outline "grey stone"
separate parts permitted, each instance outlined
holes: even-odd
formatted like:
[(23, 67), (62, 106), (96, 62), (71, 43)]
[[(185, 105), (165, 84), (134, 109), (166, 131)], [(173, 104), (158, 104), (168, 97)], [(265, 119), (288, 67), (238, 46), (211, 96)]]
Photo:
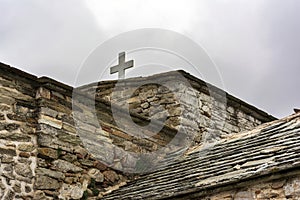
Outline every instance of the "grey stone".
[(33, 177), (33, 174), (31, 169), (30, 166), (23, 163), (19, 163), (13, 168), (15, 168), (15, 172), (20, 175), (24, 177), (31, 178)]
[(0, 148), (0, 155), (12, 156), (16, 156), (16, 151), (13, 149), (8, 149)]
[(88, 171), (88, 175), (92, 178), (95, 179), (96, 182), (103, 182), (104, 178), (104, 176), (100, 171), (100, 170), (93, 168)]
[(57, 170), (63, 172), (79, 172), (83, 171), (83, 169), (69, 162), (59, 159), (60, 160), (57, 160), (53, 161), (53, 167)]
[(41, 156), (45, 156), (50, 158), (57, 159), (58, 157), (58, 150), (57, 150), (50, 148), (38, 148), (38, 152)]
[(36, 147), (32, 144), (24, 143), (22, 143), (18, 145), (18, 150), (21, 151), (30, 152), (34, 150), (35, 148)]
[(64, 173), (58, 171), (54, 171), (49, 169), (43, 168), (37, 168), (36, 170), (36, 174), (39, 175), (47, 176), (57, 179), (61, 180), (65, 178), (65, 177)]
[(60, 183), (55, 179), (51, 178), (47, 176), (37, 176), (35, 186), (38, 189), (56, 189), (60, 188)]
[(60, 193), (59, 198), (62, 199), (81, 199), (82, 195), (83, 197), (84, 190), (81, 184), (73, 185), (63, 184), (62, 187), (59, 192)]

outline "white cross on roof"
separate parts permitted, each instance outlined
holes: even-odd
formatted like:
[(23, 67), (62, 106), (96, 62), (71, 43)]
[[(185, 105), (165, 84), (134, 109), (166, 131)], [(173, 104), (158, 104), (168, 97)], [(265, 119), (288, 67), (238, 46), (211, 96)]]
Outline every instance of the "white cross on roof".
[(133, 67), (134, 65), (134, 61), (132, 60), (125, 62), (125, 52), (121, 52), (120, 54), (119, 52), (119, 59), (118, 57), (119, 62), (118, 65), (114, 66), (110, 68), (110, 74), (118, 73), (118, 78), (120, 79), (124, 79), (125, 77), (125, 70)]

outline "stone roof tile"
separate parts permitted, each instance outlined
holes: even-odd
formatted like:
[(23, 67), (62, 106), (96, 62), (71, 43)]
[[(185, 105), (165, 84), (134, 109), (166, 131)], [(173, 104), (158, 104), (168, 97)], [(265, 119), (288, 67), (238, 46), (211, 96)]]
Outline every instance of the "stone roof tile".
[(196, 150), (185, 155), (185, 157), (173, 163), (166, 163), (166, 166), (157, 171), (150, 174), (143, 175), (138, 179), (104, 197), (107, 200), (119, 198), (126, 199), (168, 199), (174, 197), (207, 190), (218, 187), (221, 187), (239, 182), (282, 171), (300, 167), (300, 112), (288, 117), (268, 123), (262, 125), (251, 131), (241, 133), (230, 138), (219, 142), (209, 147)]

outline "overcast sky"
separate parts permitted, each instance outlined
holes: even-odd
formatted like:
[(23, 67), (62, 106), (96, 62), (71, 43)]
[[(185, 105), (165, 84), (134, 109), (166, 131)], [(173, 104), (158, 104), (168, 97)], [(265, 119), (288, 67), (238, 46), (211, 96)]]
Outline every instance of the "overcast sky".
[(172, 30), (189, 37), (204, 48), (217, 66), (224, 83), (221, 87), (231, 94), (277, 117), (283, 117), (291, 114), (294, 107), (300, 107), (300, 94), (299, 90), (300, 82), (300, 0), (175, 0), (50, 0), (46, 1), (34, 0), (0, 0), (0, 61), (39, 76), (47, 76), (71, 85), (75, 83), (76, 75), (82, 63), (97, 46), (112, 37), (124, 32), (142, 28), (159, 28)]

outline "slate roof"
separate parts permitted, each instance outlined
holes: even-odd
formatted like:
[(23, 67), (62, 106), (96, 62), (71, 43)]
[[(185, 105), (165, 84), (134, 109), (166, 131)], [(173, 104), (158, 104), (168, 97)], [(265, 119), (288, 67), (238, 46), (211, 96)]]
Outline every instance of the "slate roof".
[(235, 184), (244, 180), (248, 180), (270, 174), (273, 174), (300, 167), (300, 112), (283, 119), (264, 124), (250, 131), (237, 134), (210, 147), (195, 150), (185, 155), (179, 160), (164, 167), (157, 171), (150, 174), (142, 175), (139, 179), (135, 180), (105, 196), (106, 200), (123, 198), (121, 199), (171, 199), (193, 193), (200, 193), (215, 188)]

